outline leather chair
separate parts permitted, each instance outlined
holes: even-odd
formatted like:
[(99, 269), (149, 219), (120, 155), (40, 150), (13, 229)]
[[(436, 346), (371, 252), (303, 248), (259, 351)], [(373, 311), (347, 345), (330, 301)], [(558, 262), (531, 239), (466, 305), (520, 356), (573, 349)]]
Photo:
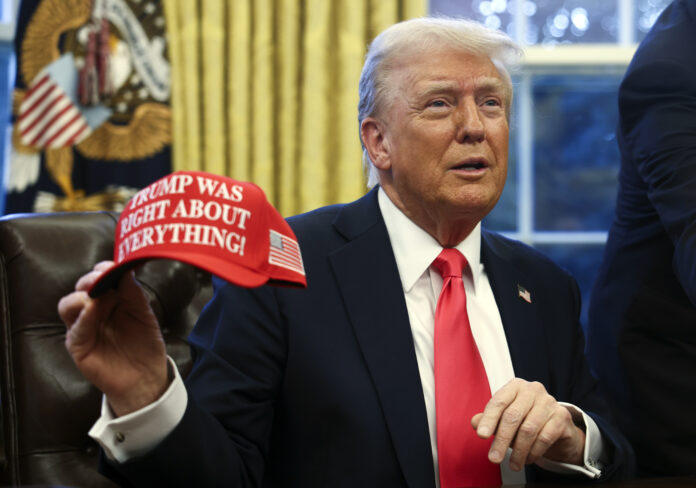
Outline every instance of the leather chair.
[[(107, 212), (9, 215), (0, 219), (0, 361), (2, 432), (0, 450), (0, 485), (63, 485), (73, 487), (106, 487), (115, 485), (97, 472), (98, 447), (86, 434), (100, 413), (101, 393), (83, 378), (74, 365), (64, 346), (65, 328), (57, 313), (57, 303), (61, 297), (73, 290), (76, 280), (97, 262), (112, 258), (115, 226), (119, 215)], [(186, 339), (202, 308), (212, 295), (210, 275), (189, 265), (167, 260), (152, 260), (137, 271), (138, 278), (150, 295), (153, 308), (161, 323), (169, 354), (174, 358), (184, 375), (190, 370), (190, 354)]]

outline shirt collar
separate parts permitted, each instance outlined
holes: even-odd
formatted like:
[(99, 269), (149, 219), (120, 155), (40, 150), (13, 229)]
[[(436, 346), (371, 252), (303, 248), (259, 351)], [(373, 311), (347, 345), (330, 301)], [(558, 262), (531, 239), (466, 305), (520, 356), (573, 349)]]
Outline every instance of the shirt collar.
[[(428, 233), (412, 221), (392, 202), (380, 186), (378, 193), (378, 203), (387, 228), (402, 284), (405, 293), (409, 291), (420, 277), (429, 267), (442, 250), (442, 246)], [(468, 262), (472, 273), (474, 287), (481, 272), (480, 262), (481, 228), (479, 222), (468, 236), (455, 247), (464, 255)]]

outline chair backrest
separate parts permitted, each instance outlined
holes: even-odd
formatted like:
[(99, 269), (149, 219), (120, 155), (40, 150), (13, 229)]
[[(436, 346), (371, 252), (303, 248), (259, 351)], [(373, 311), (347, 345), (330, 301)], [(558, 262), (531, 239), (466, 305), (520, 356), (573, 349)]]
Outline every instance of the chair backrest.
[[(112, 258), (117, 214), (105, 212), (10, 215), (0, 219), (0, 405), (3, 429), (0, 447), (0, 485), (50, 484), (77, 487), (115, 486), (97, 472), (98, 447), (86, 434), (100, 413), (101, 394), (81, 376), (65, 349), (65, 328), (57, 313), (57, 304), (60, 298), (73, 290), (76, 280), (97, 262)], [(186, 264), (165, 260), (148, 261), (137, 272), (138, 278), (150, 295), (153, 308), (162, 325), (168, 351), (185, 375), (190, 368), (190, 354), (186, 339), (201, 310), (212, 294), (210, 275)]]

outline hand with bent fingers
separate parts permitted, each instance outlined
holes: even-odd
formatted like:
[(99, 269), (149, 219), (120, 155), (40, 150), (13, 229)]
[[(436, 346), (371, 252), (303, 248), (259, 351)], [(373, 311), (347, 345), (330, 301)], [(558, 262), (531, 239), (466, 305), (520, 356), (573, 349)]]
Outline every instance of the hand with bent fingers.
[(58, 313), (67, 326), (65, 345), (75, 363), (84, 376), (106, 395), (112, 409), (117, 416), (121, 416), (150, 404), (162, 395), (168, 386), (167, 363), (165, 346), (158, 322), (149, 304), (148, 297), (135, 279), (133, 271), (127, 272), (121, 279), (117, 290), (111, 290), (97, 298), (90, 298), (87, 292), (92, 284), (112, 263), (105, 261), (97, 264), (92, 271), (81, 277), (76, 283), (75, 291), (62, 298), (58, 305)]
[(541, 383), (526, 381), (516, 377), (495, 393), (482, 412), (475, 415), (472, 419), (472, 425), (480, 438), (495, 436), (489, 451), (489, 460), (497, 464), (502, 462), (508, 447), (512, 448), (510, 463), (511, 468), (516, 471), (522, 469), (524, 465), (533, 463), (542, 456), (550, 460), (572, 464), (582, 465), (585, 441), (585, 433), (575, 425), (568, 409), (559, 403), (549, 394)]

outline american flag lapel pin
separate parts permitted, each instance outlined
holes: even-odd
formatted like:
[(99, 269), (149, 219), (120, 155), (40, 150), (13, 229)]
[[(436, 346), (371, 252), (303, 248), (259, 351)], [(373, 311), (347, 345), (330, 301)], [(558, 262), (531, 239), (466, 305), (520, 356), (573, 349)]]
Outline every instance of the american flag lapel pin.
[(524, 300), (528, 303), (532, 303), (531, 297), (531, 293), (525, 288), (519, 284), (517, 284), (518, 296)]

